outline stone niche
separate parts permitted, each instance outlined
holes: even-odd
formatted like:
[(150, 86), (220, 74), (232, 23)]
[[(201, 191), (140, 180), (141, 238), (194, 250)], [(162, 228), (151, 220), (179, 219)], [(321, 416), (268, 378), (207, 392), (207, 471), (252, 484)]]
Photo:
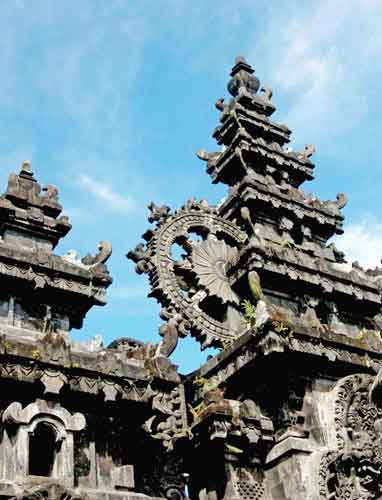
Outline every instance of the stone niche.
[(3, 434), (0, 446), (0, 480), (8, 482), (28, 478), (48, 478), (57, 480), (69, 487), (74, 486), (74, 443), (73, 434), (85, 428), (86, 424), (85, 417), (79, 413), (72, 414), (57, 404), (38, 400), (23, 408), (20, 402), (12, 402), (3, 413)]

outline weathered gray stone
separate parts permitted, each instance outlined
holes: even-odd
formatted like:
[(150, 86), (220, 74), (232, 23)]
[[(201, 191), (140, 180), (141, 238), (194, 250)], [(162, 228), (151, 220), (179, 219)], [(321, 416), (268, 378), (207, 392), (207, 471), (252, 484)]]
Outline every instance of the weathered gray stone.
[[(52, 252), (71, 227), (58, 200), (58, 189), (50, 184), (41, 190), (27, 161), (18, 175), (11, 173), (5, 194), (0, 197), (0, 377), (1, 391), (0, 498), (132, 500), (164, 498), (171, 500), (272, 500), (376, 499), (381, 498), (382, 456), (382, 268), (365, 270), (356, 262), (350, 264), (330, 240), (334, 234), (341, 234), (346, 196), (340, 192), (334, 200), (322, 200), (299, 187), (313, 178), (313, 144), (297, 152), (287, 146), (291, 133), (287, 126), (273, 122), (272, 89), (262, 86), (244, 57), (238, 57), (227, 86), (232, 98), (227, 104), (222, 97), (215, 104), (222, 115), (213, 135), (219, 145), (219, 152), (197, 151), (213, 181), (228, 184), (228, 194), (217, 207), (191, 198), (180, 208), (173, 211), (166, 205), (148, 204), (150, 229), (143, 234), (144, 241), (127, 254), (138, 274), (148, 274), (152, 296), (161, 303), (160, 342), (146, 343), (126, 336), (127, 325), (121, 325), (121, 336), (105, 347), (100, 336), (83, 343), (72, 341), (69, 330), (79, 327), (91, 306), (106, 304), (106, 291), (112, 280), (105, 265), (111, 254), (111, 244), (102, 240), (95, 255), (78, 256), (74, 250), (61, 257)], [(189, 376), (180, 376), (170, 358), (181, 338), (191, 333), (204, 347), (215, 346), (221, 351)]]

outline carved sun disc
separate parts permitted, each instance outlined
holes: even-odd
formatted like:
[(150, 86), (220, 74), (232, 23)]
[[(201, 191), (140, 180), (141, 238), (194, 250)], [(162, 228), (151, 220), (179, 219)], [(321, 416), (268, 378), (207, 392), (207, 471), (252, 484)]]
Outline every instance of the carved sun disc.
[(225, 303), (231, 302), (232, 303), (239, 304), (239, 299), (231, 287), (227, 272), (238, 261), (238, 253), (237, 249), (228, 245), (225, 241), (214, 238), (210, 236), (204, 241), (194, 244), (192, 252), (192, 256), (193, 270), (197, 277), (199, 285), (207, 289), (209, 293), (218, 297)]

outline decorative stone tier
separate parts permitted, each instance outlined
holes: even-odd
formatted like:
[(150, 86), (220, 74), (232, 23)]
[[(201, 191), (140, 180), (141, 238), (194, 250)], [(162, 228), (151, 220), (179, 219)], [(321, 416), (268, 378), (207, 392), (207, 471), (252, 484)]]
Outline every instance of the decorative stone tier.
[(287, 126), (283, 124), (278, 124), (268, 119), (263, 113), (259, 112), (259, 102), (265, 106), (269, 105), (269, 101), (259, 96), (251, 96), (244, 89), (240, 96), (231, 100), (229, 104), (224, 107), (220, 119), (221, 125), (216, 128), (213, 134), (218, 143), (227, 146), (231, 144), (238, 130), (242, 130), (244, 135), (246, 131), (250, 136), (262, 136), (268, 142), (272, 142), (276, 141), (280, 146), (289, 142), (290, 138), (291, 132)]
[(62, 210), (62, 206), (58, 203), (58, 191), (55, 186), (49, 185), (42, 189), (45, 194), (41, 195), (41, 186), (37, 183), (31, 170), (29, 162), (24, 162), (19, 175), (10, 174), (6, 193), (0, 197), (0, 234), (6, 243), (12, 243), (29, 248), (37, 248), (45, 250), (49, 250), (55, 247), (61, 237), (65, 236), (71, 228), (67, 216), (62, 216), (57, 219)]
[[(295, 300), (300, 294), (306, 295), (308, 290), (310, 296), (323, 301), (328, 297), (340, 307), (347, 308), (350, 315), (353, 311), (358, 316), (358, 308), (362, 308), (364, 320), (377, 314), (381, 311), (382, 297), (381, 289), (382, 287), (381, 278), (372, 279), (360, 268), (354, 267), (347, 272), (341, 270), (341, 264), (333, 264), (324, 258), (320, 259), (298, 251), (298, 249), (289, 249), (268, 242), (264, 247), (250, 248), (243, 252), (237, 266), (236, 279), (246, 278), (249, 271), (256, 270), (261, 276), (261, 280), (268, 289), (276, 288), (280, 293), (286, 293)], [(273, 282), (276, 286), (272, 287)]]
[(0, 199), (0, 277), (3, 281), (3, 291), (0, 295), (0, 325), (4, 328), (17, 328), (43, 334), (52, 331), (68, 332), (72, 328), (80, 328), (87, 311), (94, 305), (106, 305), (106, 289), (113, 282), (105, 263), (111, 255), (111, 246), (106, 240), (99, 243), (99, 252), (95, 255), (78, 259), (74, 250), (62, 257), (51, 253), (61, 237), (69, 231), (71, 227), (66, 216), (57, 217), (63, 209), (58, 201), (58, 190), (50, 184), (42, 190), (45, 194), (41, 195), (41, 187), (35, 179), (28, 162), (24, 162), (19, 175), (10, 174), (7, 191)]
[(53, 479), (43, 478), (35, 478), (21, 481), (17, 484), (5, 481), (0, 481), (0, 498), (8, 499), (11, 498), (21, 498), (25, 499), (36, 498), (41, 498), (75, 500), (81, 500), (90, 498), (96, 500), (163, 500), (163, 497), (156, 497), (130, 491), (119, 491), (109, 488), (99, 488), (95, 489), (89, 488), (71, 488), (65, 485), (63, 480), (58, 481)]
[[(263, 219), (268, 223), (288, 233), (296, 226), (308, 228), (310, 239), (315, 238), (323, 244), (334, 234), (342, 234), (343, 217), (340, 211), (347, 199), (339, 195), (337, 201), (321, 201), (315, 198), (306, 196), (301, 190), (293, 189), (284, 190), (274, 183), (270, 183), (265, 177), (250, 175), (245, 177), (237, 187), (232, 190), (229, 197), (219, 208), (219, 213), (226, 218), (239, 220), (241, 208), (247, 205), (254, 221)], [(282, 219), (290, 221), (289, 227), (283, 227), (280, 223)]]
[(156, 379), (173, 386), (180, 381), (176, 368), (166, 357), (145, 357), (143, 352), (135, 350), (129, 352), (126, 346), (122, 349), (106, 349), (94, 342), (88, 346), (72, 342), (63, 335), (51, 333), (33, 338), (29, 335), (22, 337), (22, 331), (10, 333), (2, 331), (0, 342), (0, 378), (11, 378), (33, 382), (40, 379), (45, 386), (45, 392), (58, 394), (66, 384), (70, 387), (96, 395), (103, 392), (107, 400), (113, 400), (119, 395), (123, 398), (135, 400), (138, 396), (152, 397), (153, 393), (149, 387)]
[(289, 152), (274, 142), (270, 143), (266, 142), (262, 137), (251, 137), (240, 128), (233, 138), (229, 146), (218, 156), (212, 161), (208, 162), (207, 171), (211, 176), (214, 183), (222, 182), (229, 185), (233, 185), (240, 181), (247, 173), (252, 171), (259, 172), (264, 172), (272, 182), (284, 183), (286, 185), (297, 187), (305, 181), (314, 179), (313, 174), (314, 165), (301, 153), (297, 153)]
[[(303, 357), (307, 360), (313, 360), (312, 356), (335, 371), (339, 369), (344, 375), (348, 373), (351, 365), (353, 370), (358, 371), (372, 373), (382, 367), (382, 339), (374, 330), (366, 331), (362, 338), (351, 338), (347, 336), (314, 328), (306, 322), (296, 320), (292, 327), (293, 331), (279, 332), (272, 330), (254, 335), (253, 329), (248, 331), (222, 352), (212, 357), (198, 370), (191, 374), (188, 384), (199, 378), (208, 380), (209, 384), (216, 387), (229, 383), (232, 377), (236, 377), (240, 370), (248, 369), (252, 363), (256, 362), (262, 367), (259, 360), (271, 355), (278, 355), (282, 353), (295, 354)], [(202, 393), (194, 390), (193, 404), (201, 399)]]
[[(61, 257), (40, 249), (30, 250), (0, 241), (0, 275), (7, 285), (0, 298), (0, 324), (28, 328), (42, 332), (46, 332), (51, 328), (67, 331), (73, 327), (80, 328), (86, 312), (94, 305), (106, 305), (106, 288), (111, 284), (112, 280), (106, 269), (95, 266), (80, 266), (70, 262)], [(31, 308), (33, 302), (34, 312)]]

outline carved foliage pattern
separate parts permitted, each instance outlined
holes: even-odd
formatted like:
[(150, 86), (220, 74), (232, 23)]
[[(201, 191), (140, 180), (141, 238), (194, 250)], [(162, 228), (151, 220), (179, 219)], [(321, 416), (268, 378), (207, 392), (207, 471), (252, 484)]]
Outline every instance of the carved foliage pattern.
[(335, 413), (334, 417), (337, 443), (337, 451), (331, 450), (323, 456), (320, 468), (320, 494), (322, 499), (377, 500), (382, 497), (382, 484), (381, 480), (382, 468), (382, 410), (377, 408), (369, 399), (369, 392), (373, 377), (359, 374), (347, 377), (341, 380), (336, 387), (335, 400)]
[(175, 440), (182, 437), (186, 436), (188, 432), (188, 425), (186, 417), (186, 412), (184, 390), (183, 386), (179, 385), (170, 392), (159, 392), (152, 398), (152, 405), (153, 415), (143, 424), (143, 429), (149, 433), (152, 438), (161, 440), (164, 447), (169, 451), (173, 450)]

